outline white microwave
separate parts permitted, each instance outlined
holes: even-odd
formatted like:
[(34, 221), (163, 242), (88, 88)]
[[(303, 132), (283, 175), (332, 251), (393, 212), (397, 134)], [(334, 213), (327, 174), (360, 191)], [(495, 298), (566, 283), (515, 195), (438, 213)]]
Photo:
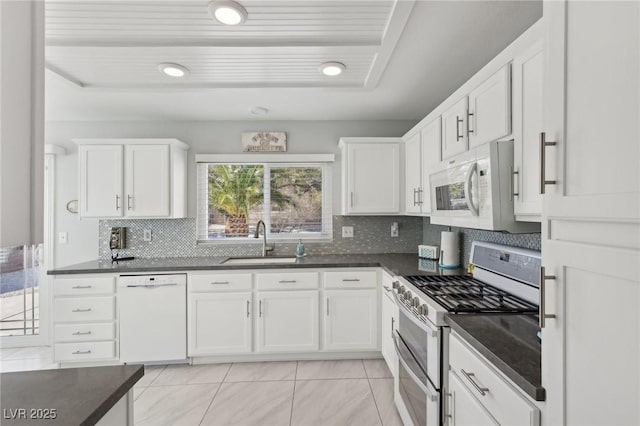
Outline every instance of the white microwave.
[(451, 226), (517, 233), (540, 231), (540, 224), (515, 221), (513, 197), (510, 187), (511, 172), (513, 165), (513, 141), (494, 141), (461, 154), (450, 160), (444, 162), (440, 170), (430, 175), (431, 207), (431, 223)]

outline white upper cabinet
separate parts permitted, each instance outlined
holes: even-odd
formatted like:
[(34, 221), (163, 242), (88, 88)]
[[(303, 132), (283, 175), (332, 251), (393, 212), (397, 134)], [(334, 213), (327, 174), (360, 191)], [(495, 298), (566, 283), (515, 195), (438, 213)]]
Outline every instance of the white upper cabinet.
[[(547, 185), (543, 185), (542, 244), (542, 262), (547, 278), (541, 281), (543, 313), (556, 316), (547, 319), (542, 332), (542, 385), (546, 390), (544, 425), (569, 424), (599, 424), (640, 425), (640, 281), (640, 126), (640, 2), (601, 2), (545, 1), (543, 5), (546, 32), (545, 46), (543, 130), (545, 155), (541, 170)], [(607, 317), (614, 319), (616, 326), (612, 327)]]
[(441, 159), (441, 135), (442, 123), (440, 115), (424, 127), (421, 132), (421, 150), (422, 164), (421, 168), (422, 174), (422, 181), (421, 206), (423, 214), (429, 214), (431, 210), (431, 198), (430, 181), (429, 177), (439, 166)]
[(485, 143), (497, 140), (511, 133), (511, 101), (510, 78), (510, 66), (507, 64), (469, 93), (469, 100), (467, 130), (470, 148), (474, 148)]
[(400, 168), (401, 138), (341, 138), (340, 143), (342, 150), (342, 205), (343, 214), (363, 214), (392, 215), (400, 213), (400, 187)]
[(468, 150), (467, 117), (468, 105), (468, 97), (465, 96), (452, 106), (442, 113), (442, 161)]
[(169, 145), (127, 145), (125, 147), (126, 173), (127, 215), (131, 217), (166, 217), (170, 215), (170, 182), (169, 159)]
[(418, 214), (422, 213), (422, 200), (425, 189), (422, 185), (421, 134), (418, 133), (405, 142), (405, 213), (412, 214)]
[(75, 141), (79, 146), (80, 191), (79, 196), (81, 217), (103, 218), (108, 217), (149, 218), (178, 218), (186, 216), (186, 205), (187, 145), (175, 139), (81, 139)]
[(92, 145), (90, 146), (79, 146), (78, 152), (79, 164), (79, 203), (80, 207), (79, 214), (84, 217), (123, 217), (123, 147), (119, 145)]
[(512, 196), (514, 200), (514, 212), (518, 221), (539, 221), (542, 209), (542, 201), (539, 189), (540, 175), (540, 162), (539, 137), (543, 127), (542, 119), (543, 107), (543, 43), (541, 41), (513, 61), (513, 126), (514, 148), (514, 167), (512, 173)]

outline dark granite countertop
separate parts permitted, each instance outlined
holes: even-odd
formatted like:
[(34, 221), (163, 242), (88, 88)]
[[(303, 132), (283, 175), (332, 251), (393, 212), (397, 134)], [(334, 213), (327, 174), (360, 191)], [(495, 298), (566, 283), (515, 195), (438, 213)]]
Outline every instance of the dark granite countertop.
[(447, 316), (447, 321), (453, 330), (485, 357), (499, 370), (514, 382), (527, 394), (538, 401), (545, 401), (545, 390), (541, 384), (541, 345), (536, 335), (538, 328), (537, 317), (532, 315), (494, 314), (452, 314)]
[[(107, 366), (102, 367), (61, 369), (6, 373), (0, 375), (0, 387), (2, 396), (0, 403), (3, 414), (2, 425), (94, 425), (124, 396), (144, 374), (144, 366)], [(42, 419), (31, 415), (30, 409), (55, 409), (55, 419)], [(11, 413), (15, 413), (17, 409), (26, 409), (25, 418), (7, 418)]]
[[(428, 275), (440, 273), (437, 266), (437, 261), (422, 260), (414, 253), (403, 253), (399, 254), (347, 254), (325, 255), (311, 255), (298, 259), (292, 264), (223, 264), (229, 257), (164, 258), (138, 258), (134, 260), (114, 263), (102, 260), (96, 260), (51, 270), (46, 273), (51, 275), (109, 273), (137, 273), (206, 270), (276, 269), (289, 268), (322, 268), (345, 267), (382, 267), (393, 275)], [(447, 270), (447, 274), (452, 274), (451, 270)]]

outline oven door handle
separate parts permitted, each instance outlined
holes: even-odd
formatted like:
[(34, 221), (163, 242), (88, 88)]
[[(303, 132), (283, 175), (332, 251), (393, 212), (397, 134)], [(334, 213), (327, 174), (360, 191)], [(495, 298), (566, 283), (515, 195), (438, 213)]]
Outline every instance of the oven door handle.
[(408, 309), (400, 300), (397, 293), (393, 291), (393, 295), (397, 306), (406, 313), (406, 317), (409, 319), (417, 326), (426, 333), (429, 337), (434, 338), (438, 336), (438, 332), (437, 328), (433, 328), (428, 324), (416, 318), (415, 314)]
[(477, 164), (475, 161), (470, 167), (467, 173), (465, 180), (464, 188), (465, 194), (465, 200), (467, 205), (473, 216), (479, 216), (479, 210), (477, 206), (473, 203), (472, 186), (472, 178), (475, 172), (477, 174)]
[(394, 348), (397, 355), (399, 361), (402, 365), (409, 376), (416, 385), (426, 394), (428, 399), (433, 402), (437, 402), (438, 398), (437, 391), (431, 391), (428, 386), (423, 383), (411, 369), (403, 358), (399, 348), (396, 335), (393, 335)]

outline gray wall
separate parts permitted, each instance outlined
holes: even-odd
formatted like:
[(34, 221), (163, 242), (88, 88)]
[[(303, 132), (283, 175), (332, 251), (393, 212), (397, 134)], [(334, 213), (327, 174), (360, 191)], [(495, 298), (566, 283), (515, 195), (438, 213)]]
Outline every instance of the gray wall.
[(63, 231), (68, 232), (68, 244), (60, 245), (56, 239), (55, 251), (57, 267), (94, 259), (99, 256), (98, 221), (89, 219), (79, 220), (78, 216), (65, 211), (67, 201), (77, 199), (77, 150), (71, 140), (75, 138), (151, 138), (156, 137), (177, 138), (190, 145), (189, 158), (188, 196), (189, 216), (194, 218), (196, 209), (194, 157), (196, 153), (241, 153), (240, 133), (244, 131), (267, 130), (276, 130), (288, 132), (288, 153), (336, 153), (336, 161), (333, 165), (333, 210), (335, 215), (340, 211), (341, 159), (337, 140), (344, 136), (371, 136), (376, 137), (401, 136), (414, 125), (416, 121), (214, 121), (208, 122), (194, 121), (168, 122), (148, 121), (126, 122), (46, 122), (45, 142), (66, 147), (69, 155), (57, 157), (56, 174), (55, 235)]

